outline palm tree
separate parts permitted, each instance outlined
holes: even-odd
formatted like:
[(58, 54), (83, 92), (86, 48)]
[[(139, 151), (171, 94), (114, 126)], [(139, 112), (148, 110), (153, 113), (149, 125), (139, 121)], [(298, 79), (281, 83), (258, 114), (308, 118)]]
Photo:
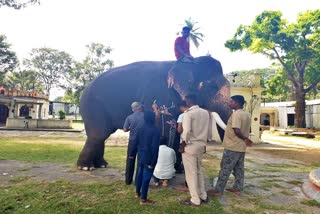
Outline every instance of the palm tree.
[[(191, 29), (189, 39), (191, 39), (191, 40), (196, 47), (197, 48), (198, 48), (200, 44), (199, 45), (199, 40), (203, 42), (203, 40), (204, 34), (203, 34), (199, 32), (198, 32), (200, 28), (201, 27), (195, 27), (196, 24), (198, 24), (198, 22), (196, 22), (189, 17), (189, 18), (185, 20), (185, 26), (189, 27)], [(178, 32), (177, 34), (179, 34)]]

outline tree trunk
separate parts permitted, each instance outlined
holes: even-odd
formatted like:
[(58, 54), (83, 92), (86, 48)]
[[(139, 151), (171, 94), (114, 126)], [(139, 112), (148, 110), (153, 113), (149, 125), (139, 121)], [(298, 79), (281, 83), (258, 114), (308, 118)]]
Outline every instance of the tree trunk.
[(296, 89), (296, 97), (295, 114), (295, 127), (300, 128), (304, 128), (306, 127), (306, 123), (305, 112), (306, 108), (305, 97), (306, 95), (302, 90)]

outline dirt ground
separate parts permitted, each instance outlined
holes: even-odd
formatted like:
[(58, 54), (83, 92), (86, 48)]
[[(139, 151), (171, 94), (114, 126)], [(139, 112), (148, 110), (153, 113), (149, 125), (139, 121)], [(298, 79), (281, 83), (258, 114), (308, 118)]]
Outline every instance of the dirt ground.
[[(301, 190), (302, 183), (308, 179), (308, 175), (311, 170), (320, 167), (320, 141), (313, 141), (309, 139), (298, 137), (285, 137), (269, 135), (263, 135), (263, 142), (255, 145), (247, 150), (245, 168), (246, 168), (245, 183), (245, 190), (241, 196), (237, 197), (228, 192), (218, 199), (223, 203), (227, 213), (232, 213), (237, 207), (248, 210), (253, 209), (258, 206), (263, 208), (265, 206), (265, 213), (319, 213), (320, 208), (318, 207), (304, 205), (302, 202), (307, 199)], [(100, 169), (88, 172), (77, 170), (74, 166), (49, 163), (28, 163), (11, 160), (0, 160), (0, 186), (14, 185), (11, 180), (19, 179), (23, 182), (24, 178), (27, 181), (36, 181), (53, 182), (60, 179), (65, 179), (73, 182), (86, 183), (96, 182), (109, 183), (118, 180), (124, 180), (124, 171), (109, 168), (105, 169)], [(218, 165), (222, 155), (222, 146), (216, 142), (208, 146), (207, 151), (207, 155), (214, 158), (214, 165)], [(119, 132), (110, 138), (110, 144), (116, 144), (126, 138), (126, 134)], [(184, 182), (183, 174), (178, 174), (171, 184), (172, 188)], [(214, 185), (214, 178), (207, 178), (207, 187), (210, 188)], [(20, 136), (25, 133), (30, 136), (30, 132), (16, 133), (10, 132), (6, 135), (13, 136)], [(34, 135), (45, 137), (50, 137), (50, 133), (39, 133), (35, 132)], [(1, 131), (0, 136), (6, 136), (5, 132)], [(228, 186), (232, 185), (232, 177), (227, 185)]]

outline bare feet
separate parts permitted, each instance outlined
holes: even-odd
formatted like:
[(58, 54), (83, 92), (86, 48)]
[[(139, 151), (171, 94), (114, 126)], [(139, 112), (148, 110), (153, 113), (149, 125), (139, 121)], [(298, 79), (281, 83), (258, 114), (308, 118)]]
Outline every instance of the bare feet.
[(168, 185), (168, 180), (164, 180), (162, 184), (163, 187), (167, 187)]

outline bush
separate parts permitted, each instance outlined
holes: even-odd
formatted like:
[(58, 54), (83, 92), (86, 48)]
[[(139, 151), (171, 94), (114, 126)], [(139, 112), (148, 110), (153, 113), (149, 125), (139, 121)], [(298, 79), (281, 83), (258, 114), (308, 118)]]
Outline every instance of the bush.
[(66, 113), (63, 111), (61, 110), (57, 113), (59, 113), (59, 119), (62, 120), (66, 118)]

